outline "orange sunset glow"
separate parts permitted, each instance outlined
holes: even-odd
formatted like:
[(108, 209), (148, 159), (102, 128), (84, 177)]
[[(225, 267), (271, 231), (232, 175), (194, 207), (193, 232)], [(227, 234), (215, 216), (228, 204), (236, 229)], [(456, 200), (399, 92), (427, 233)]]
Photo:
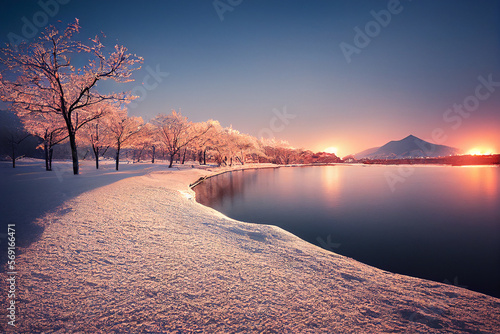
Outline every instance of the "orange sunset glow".
[(0, 303), (0, 333), (8, 333), (382, 333), (500, 333), (500, 0), (466, 1), (356, 0), (317, 1), (169, 0), (137, 1), (2, 0), (0, 23)]
[(333, 146), (329, 147), (328, 147), (324, 149), (324, 152), (328, 153), (332, 153), (333, 154), (338, 155), (338, 148)]
[(471, 155), (490, 155), (495, 153), (495, 151), (494, 149), (484, 148), (479, 148), (475, 147), (466, 152), (466, 154)]

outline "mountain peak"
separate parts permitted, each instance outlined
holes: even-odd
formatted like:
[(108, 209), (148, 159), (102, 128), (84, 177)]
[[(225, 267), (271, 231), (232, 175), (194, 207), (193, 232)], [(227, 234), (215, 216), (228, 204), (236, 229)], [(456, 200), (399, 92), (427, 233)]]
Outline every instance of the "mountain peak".
[(455, 148), (442, 145), (437, 145), (430, 143), (410, 134), (410, 135), (401, 140), (391, 141), (380, 147), (360, 152), (354, 156), (358, 159), (364, 158), (373, 159), (385, 159), (406, 158), (429, 157), (436, 157), (454, 155), (458, 154), (460, 151)]

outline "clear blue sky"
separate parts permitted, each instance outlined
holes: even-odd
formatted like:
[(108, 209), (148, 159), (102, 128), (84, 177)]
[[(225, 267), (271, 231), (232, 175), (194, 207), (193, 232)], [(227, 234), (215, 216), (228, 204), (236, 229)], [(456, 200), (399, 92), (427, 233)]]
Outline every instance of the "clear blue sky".
[[(137, 82), (117, 87), (122, 90), (129, 90), (141, 85), (148, 73), (147, 67), (170, 73), (128, 112), (132, 115), (141, 116), (147, 120), (159, 113), (181, 108), (182, 113), (194, 121), (217, 119), (224, 125), (257, 136), (266, 128), (273, 130), (276, 137), (288, 140), (293, 146), (319, 150), (332, 146), (338, 147), (341, 157), (410, 134), (432, 141), (432, 131), (439, 127), (443, 132), (438, 143), (468, 149), (478, 147), (500, 151), (500, 86), (482, 87), (479, 92), (490, 95), (473, 105), (480, 76), (500, 83), (500, 2), (492, 0), (474, 1), (401, 0), (398, 6), (390, 5), (394, 1), (329, 1), (219, 0), (233, 9), (224, 12), (221, 19), (212, 1), (89, 1), (65, 0), (48, 20), (49, 24), (66, 24), (78, 17), (82, 28), (79, 38), (83, 40), (102, 32), (107, 36), (103, 43), (110, 48), (117, 42), (145, 59), (142, 69), (134, 74)], [(22, 36), (25, 21), (43, 23), (44, 9), (35, 1), (4, 1), (0, 19), (0, 42), (6, 43), (10, 32)], [(368, 45), (359, 47), (348, 62), (340, 46), (342, 42), (355, 47), (356, 26), (363, 32), (367, 26), (372, 36)], [(446, 114), (446, 110), (456, 104), (463, 104), (465, 99), (472, 105), (469, 117), (465, 118), (455, 112)], [(376, 23), (371, 11), (379, 11), (393, 9), (390, 22), (382, 24)], [(296, 118), (273, 121), (276, 110), (284, 111)]]

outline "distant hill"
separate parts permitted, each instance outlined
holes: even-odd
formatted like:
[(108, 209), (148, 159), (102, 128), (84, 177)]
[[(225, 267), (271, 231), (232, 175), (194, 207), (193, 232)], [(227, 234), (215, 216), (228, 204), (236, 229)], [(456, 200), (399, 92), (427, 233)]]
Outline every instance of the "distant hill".
[(352, 156), (356, 159), (360, 159), (376, 152), (380, 147), (373, 147), (375, 148), (370, 148), (358, 153), (357, 153)]
[(403, 139), (398, 141), (391, 141), (380, 147), (377, 147), (362, 151), (353, 156), (357, 159), (395, 159), (408, 158), (431, 157), (441, 157), (460, 154), (460, 150), (459, 149), (443, 145), (438, 145), (430, 143), (412, 135), (410, 135)]

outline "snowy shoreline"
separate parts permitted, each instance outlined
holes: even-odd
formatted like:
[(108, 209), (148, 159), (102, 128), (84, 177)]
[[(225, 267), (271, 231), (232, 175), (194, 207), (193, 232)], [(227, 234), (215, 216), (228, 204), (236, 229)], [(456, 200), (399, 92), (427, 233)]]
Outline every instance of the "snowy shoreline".
[[(369, 333), (404, 332), (444, 333), (495, 333), (500, 327), (500, 299), (453, 286), (387, 272), (314, 246), (275, 226), (253, 224), (236, 221), (196, 202), (190, 183), (201, 177), (224, 171), (186, 167), (180, 170), (169, 170), (160, 165), (145, 171), (123, 169), (124, 175), (139, 175), (119, 180), (103, 181), (115, 174), (107, 173), (95, 188), (75, 192), (59, 205), (38, 218), (36, 223), (44, 226), (44, 233), (15, 259), (18, 270), (18, 322), (14, 332), (66, 332), (73, 331), (103, 333), (140, 332), (188, 333), (197, 332)], [(53, 191), (78, 181), (80, 186), (89, 182), (83, 177), (67, 176)], [(3, 331), (12, 330), (4, 317), (0, 323)], [(6, 273), (1, 273), (2, 291), (6, 291)], [(16, 173), (27, 175), (20, 167)], [(6, 298), (2, 298), (2, 307), (6, 307)]]

